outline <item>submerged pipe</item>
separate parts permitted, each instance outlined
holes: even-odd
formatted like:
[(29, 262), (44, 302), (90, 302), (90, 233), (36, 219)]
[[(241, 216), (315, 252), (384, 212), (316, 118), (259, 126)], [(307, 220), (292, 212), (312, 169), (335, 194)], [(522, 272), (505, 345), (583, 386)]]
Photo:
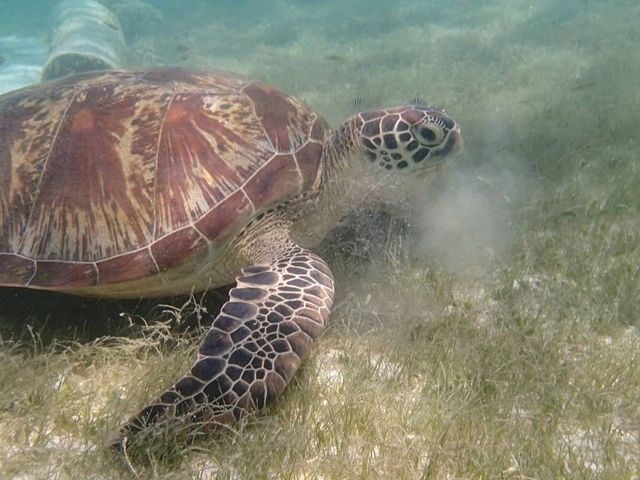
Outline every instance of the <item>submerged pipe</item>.
[(96, 70), (113, 69), (121, 67), (123, 62), (125, 47), (125, 42), (122, 28), (116, 16), (103, 5), (94, 0), (65, 0), (56, 7), (54, 28), (50, 43), (50, 53), (42, 71), (42, 80), (50, 80), (70, 74)]

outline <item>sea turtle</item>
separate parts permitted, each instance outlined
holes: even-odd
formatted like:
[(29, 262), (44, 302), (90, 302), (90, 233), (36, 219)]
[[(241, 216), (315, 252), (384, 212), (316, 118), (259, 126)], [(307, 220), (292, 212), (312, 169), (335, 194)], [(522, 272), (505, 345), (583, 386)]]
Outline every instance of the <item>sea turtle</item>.
[(182, 294), (237, 282), (202, 342), (194, 365), (184, 376), (131, 419), (121, 430), (125, 437), (164, 416), (206, 410), (211, 422), (228, 422), (268, 405), (283, 391), (328, 320), (334, 296), (333, 274), (325, 261), (310, 250), (352, 208), (382, 195), (402, 196), (403, 188), (423, 182), (449, 155), (463, 148), (459, 124), (440, 108), (414, 105), (357, 113), (332, 132), (323, 118), (299, 101), (267, 85), (227, 73), (171, 68), (85, 73), (35, 85), (0, 96), (0, 285), (50, 290), (80, 295), (108, 297), (147, 297)]

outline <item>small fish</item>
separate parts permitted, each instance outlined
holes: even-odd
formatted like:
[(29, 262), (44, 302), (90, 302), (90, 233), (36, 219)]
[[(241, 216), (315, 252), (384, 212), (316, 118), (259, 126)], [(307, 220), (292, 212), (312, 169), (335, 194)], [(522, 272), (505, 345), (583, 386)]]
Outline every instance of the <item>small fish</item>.
[(423, 100), (420, 96), (417, 95), (409, 101), (410, 105), (419, 106), (426, 106), (425, 102)]
[(363, 97), (361, 96), (355, 96), (352, 101), (352, 104), (354, 111), (358, 111), (361, 107), (364, 102)]
[(594, 81), (577, 81), (570, 87), (572, 91), (580, 91), (584, 90), (589, 89), (597, 85), (598, 84)]
[(178, 52), (182, 52), (183, 53), (188, 51), (189, 49), (188, 45), (182, 42), (179, 42), (176, 47), (176, 51)]

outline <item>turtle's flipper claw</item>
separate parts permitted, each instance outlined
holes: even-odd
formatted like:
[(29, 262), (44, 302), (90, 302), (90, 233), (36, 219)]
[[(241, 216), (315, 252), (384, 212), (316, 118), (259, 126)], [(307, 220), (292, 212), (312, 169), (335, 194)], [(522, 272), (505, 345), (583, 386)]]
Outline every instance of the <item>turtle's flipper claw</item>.
[(114, 440), (110, 441), (109, 446), (115, 453), (122, 454), (126, 450), (126, 446), (128, 442), (128, 437), (121, 431), (119, 431), (117, 436)]
[(110, 444), (111, 449), (116, 453), (123, 464), (133, 475), (135, 479), (141, 478), (137, 471), (135, 469), (129, 457), (127, 449), (129, 437), (123, 434), (122, 428), (121, 431), (122, 435), (113, 440)]

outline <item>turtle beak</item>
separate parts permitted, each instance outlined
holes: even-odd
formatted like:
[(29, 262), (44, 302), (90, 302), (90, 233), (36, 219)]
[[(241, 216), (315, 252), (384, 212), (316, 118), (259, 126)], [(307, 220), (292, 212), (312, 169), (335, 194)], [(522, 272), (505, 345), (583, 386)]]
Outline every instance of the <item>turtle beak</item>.
[(417, 177), (423, 180), (431, 181), (441, 173), (446, 162), (438, 162), (424, 167), (420, 169), (417, 173)]
[(453, 144), (453, 146), (450, 153), (455, 155), (461, 153), (464, 149), (464, 143), (462, 135), (459, 128), (451, 132), (451, 137)]
[[(458, 126), (456, 129), (451, 132), (446, 145), (442, 151), (438, 152), (439, 161), (425, 168), (421, 172), (421, 176), (427, 177), (428, 176), (435, 176), (443, 171), (443, 169), (447, 167), (450, 162), (450, 158), (460, 153), (464, 150), (464, 144), (462, 135)], [(440, 157), (444, 155), (444, 158)]]

